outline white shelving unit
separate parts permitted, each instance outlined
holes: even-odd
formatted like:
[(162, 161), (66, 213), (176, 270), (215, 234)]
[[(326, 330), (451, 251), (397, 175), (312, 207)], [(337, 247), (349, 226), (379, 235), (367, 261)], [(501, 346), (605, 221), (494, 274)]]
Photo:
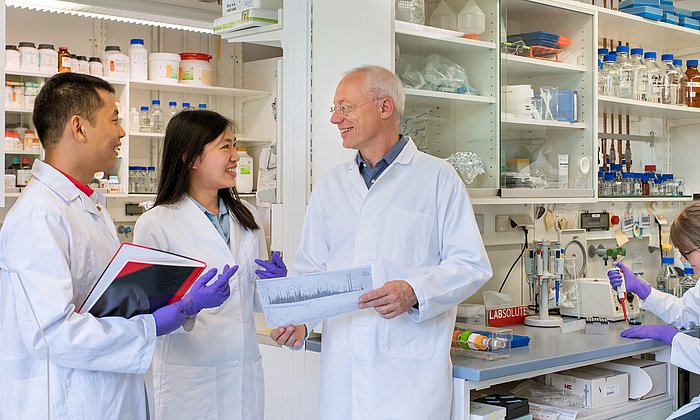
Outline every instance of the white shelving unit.
[(411, 101), (413, 105), (428, 106), (467, 106), (489, 104), (496, 104), (496, 98), (487, 96), (441, 92), (422, 90), (407, 88), (406, 93), (407, 101)]
[(541, 75), (555, 75), (560, 74), (583, 73), (587, 71), (586, 67), (580, 65), (534, 58), (524, 57), (503, 53), (501, 55), (502, 63), (507, 67), (508, 75), (518, 77), (529, 76), (534, 74)]
[(700, 108), (693, 108), (680, 106), (646, 102), (629, 99), (605, 96), (598, 96), (598, 111), (602, 113), (608, 113), (628, 115), (632, 115), (642, 117), (670, 119), (700, 119)]
[(543, 120), (516, 118), (503, 115), (501, 121), (510, 129), (530, 130), (557, 129), (577, 129), (581, 130), (587, 128), (587, 124), (583, 123), (572, 123), (563, 121)]
[(149, 81), (131, 81), (128, 86), (132, 89), (136, 89), (187, 94), (206, 95), (229, 97), (242, 97), (251, 100), (264, 98), (270, 95), (270, 92), (264, 91), (246, 89), (232, 88), (216, 86), (201, 86), (178, 83), (169, 83)]

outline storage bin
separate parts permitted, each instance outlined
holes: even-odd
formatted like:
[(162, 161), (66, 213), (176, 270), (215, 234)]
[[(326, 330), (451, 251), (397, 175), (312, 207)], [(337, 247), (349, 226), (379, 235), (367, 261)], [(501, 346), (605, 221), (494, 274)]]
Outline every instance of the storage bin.
[(159, 82), (171, 83), (175, 84), (178, 83), (179, 75), (180, 57), (178, 54), (168, 53), (150, 53), (148, 60), (148, 64), (149, 80)]
[(188, 53), (180, 53), (179, 83), (204, 86), (212, 86), (212, 68), (210, 61), (212, 57), (208, 54), (202, 53), (186, 52)]

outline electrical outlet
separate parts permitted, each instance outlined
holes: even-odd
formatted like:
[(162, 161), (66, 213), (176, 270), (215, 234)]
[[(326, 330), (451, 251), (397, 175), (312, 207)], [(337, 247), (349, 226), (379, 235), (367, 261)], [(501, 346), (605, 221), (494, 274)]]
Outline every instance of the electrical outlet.
[(495, 215), (495, 231), (498, 233), (506, 232), (510, 232), (516, 230), (511, 225), (510, 215)]

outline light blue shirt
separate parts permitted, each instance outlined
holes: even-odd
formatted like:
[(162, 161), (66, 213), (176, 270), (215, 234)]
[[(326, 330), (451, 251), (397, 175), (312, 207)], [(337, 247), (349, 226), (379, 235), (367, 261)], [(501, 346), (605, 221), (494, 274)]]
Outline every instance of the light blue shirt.
[(229, 244), (230, 238), (230, 220), (228, 216), (228, 209), (221, 197), (219, 197), (219, 217), (209, 211), (192, 197), (188, 197), (201, 209), (219, 233), (224, 239), (227, 244)]
[(401, 135), (398, 141), (391, 148), (384, 158), (377, 162), (373, 169), (361, 156), (359, 152), (357, 153), (356, 158), (360, 173), (364, 180), (368, 189), (375, 183), (378, 178), (398, 156), (408, 142), (407, 137)]

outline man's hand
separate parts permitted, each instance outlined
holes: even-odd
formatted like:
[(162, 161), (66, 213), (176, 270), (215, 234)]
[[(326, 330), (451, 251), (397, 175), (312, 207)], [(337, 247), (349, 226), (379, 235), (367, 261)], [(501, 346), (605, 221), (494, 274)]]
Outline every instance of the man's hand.
[(278, 344), (293, 348), (298, 348), (303, 344), (306, 334), (306, 326), (302, 324), (303, 325), (292, 325), (285, 327), (277, 327), (270, 332), (270, 337)]
[(407, 282), (403, 280), (393, 280), (387, 282), (381, 287), (364, 294), (359, 297), (359, 308), (361, 309), (373, 307), (378, 312), (380, 316), (386, 319), (391, 319), (406, 312), (418, 302), (414, 291), (411, 285)]

